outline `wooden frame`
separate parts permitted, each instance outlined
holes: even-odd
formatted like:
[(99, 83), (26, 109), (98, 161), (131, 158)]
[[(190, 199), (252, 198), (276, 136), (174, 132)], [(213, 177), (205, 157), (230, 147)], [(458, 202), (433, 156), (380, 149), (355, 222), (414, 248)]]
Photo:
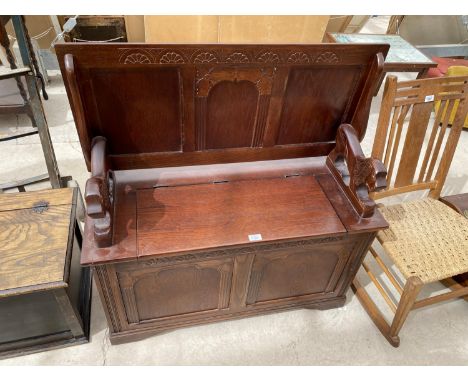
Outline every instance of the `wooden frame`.
[[(388, 169), (387, 184), (383, 191), (371, 194), (374, 200), (414, 191), (429, 190), (429, 197), (438, 199), (450, 166), (468, 109), (467, 93), (468, 89), (468, 77), (456, 77), (398, 82), (396, 77), (389, 76), (386, 82), (372, 156), (381, 160)], [(461, 285), (452, 278), (439, 280), (452, 291), (419, 300), (416, 300), (424, 284), (418, 276), (409, 277), (403, 286), (398, 282), (397, 278), (371, 245), (370, 252), (377, 265), (383, 272), (400, 296), (400, 302), (396, 305), (386, 290), (372, 271), (368, 263), (363, 262), (363, 268), (378, 291), (394, 314), (392, 322), (388, 323), (361, 283), (355, 278), (352, 286), (359, 300), (377, 327), (393, 347), (398, 347), (400, 343), (399, 333), (410, 311), (451, 299), (468, 296), (468, 286)], [(449, 131), (448, 119), (456, 101), (460, 105), (453, 124)], [(437, 101), (441, 102), (432, 125), (428, 126), (434, 105)], [(401, 147), (401, 160), (397, 163), (396, 158)], [(428, 144), (424, 145), (425, 134), (429, 134)], [(403, 125), (410, 116), (407, 128)]]

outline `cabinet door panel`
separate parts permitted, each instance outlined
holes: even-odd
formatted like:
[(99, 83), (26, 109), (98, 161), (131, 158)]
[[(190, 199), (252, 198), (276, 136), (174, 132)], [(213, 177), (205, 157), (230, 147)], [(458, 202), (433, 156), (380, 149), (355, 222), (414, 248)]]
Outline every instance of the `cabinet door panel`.
[(332, 294), (352, 250), (354, 244), (342, 241), (335, 243), (331, 243), (308, 246), (299, 246), (287, 249), (275, 250), (257, 254), (253, 262), (247, 297), (247, 304), (264, 303), (294, 297), (302, 297), (309, 298), (315, 295), (319, 298), (323, 298), (324, 294)]
[(123, 297), (126, 312), (129, 323), (141, 323), (148, 321), (189, 314), (205, 313), (210, 311), (228, 308), (231, 285), (233, 262), (229, 259), (224, 259), (163, 267), (150, 267), (118, 272), (119, 282)]

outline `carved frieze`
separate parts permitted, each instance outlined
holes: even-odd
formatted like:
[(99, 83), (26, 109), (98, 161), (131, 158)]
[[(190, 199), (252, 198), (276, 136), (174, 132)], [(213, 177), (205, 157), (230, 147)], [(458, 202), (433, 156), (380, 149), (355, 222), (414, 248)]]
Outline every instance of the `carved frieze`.
[(193, 253), (169, 257), (163, 257), (153, 258), (143, 262), (144, 265), (163, 265), (188, 261), (196, 260), (198, 261), (211, 259), (226, 256), (240, 255), (253, 253), (262, 251), (279, 250), (279, 249), (292, 248), (302, 246), (313, 245), (337, 242), (343, 240), (346, 236), (338, 236), (334, 237), (327, 237), (315, 239), (309, 239), (287, 242), (282, 242), (263, 244), (259, 244), (255, 246), (216, 250), (208, 252)]
[(310, 60), (307, 54), (303, 52), (293, 52), (295, 53), (291, 53), (287, 59), (287, 63), (292, 64), (306, 64), (310, 63)]
[(180, 64), (185, 63), (185, 61), (181, 55), (175, 52), (167, 52), (160, 58), (159, 62), (163, 64)]
[(173, 50), (161, 48), (150, 48), (144, 49), (124, 48), (118, 49), (119, 53), (118, 62), (125, 64), (194, 64), (198, 65), (215, 64), (251, 64), (255, 62), (261, 64), (269, 66), (275, 66), (285, 64), (296, 64), (300, 65), (309, 64), (335, 64), (341, 61), (339, 56), (336, 52), (330, 51), (326, 51), (321, 53), (316, 56), (316, 49), (313, 54), (309, 53), (305, 47), (299, 51), (293, 51), (285, 49), (276, 49), (272, 51), (259, 50), (255, 47), (232, 50), (227, 49), (225, 52), (203, 51), (180, 47), (182, 48)]
[(321, 54), (315, 59), (315, 63), (334, 64), (339, 62), (340, 61), (339, 57), (333, 52), (329, 51)]
[(209, 52), (203, 52), (198, 54), (197, 54), (193, 60), (193, 63), (197, 64), (198, 63), (217, 63), (218, 61), (218, 59), (213, 53)]
[(236, 52), (231, 54), (226, 58), (226, 63), (249, 63), (250, 60), (246, 54), (240, 52)]
[(121, 57), (121, 61), (125, 64), (149, 64), (154, 63), (153, 58), (150, 53), (147, 52), (137, 51), (136, 52), (127, 54)]
[(259, 55), (259, 57), (257, 59), (258, 62), (263, 63), (273, 63), (275, 64), (280, 63), (281, 60), (279, 55), (277, 53), (271, 52), (266, 52)]

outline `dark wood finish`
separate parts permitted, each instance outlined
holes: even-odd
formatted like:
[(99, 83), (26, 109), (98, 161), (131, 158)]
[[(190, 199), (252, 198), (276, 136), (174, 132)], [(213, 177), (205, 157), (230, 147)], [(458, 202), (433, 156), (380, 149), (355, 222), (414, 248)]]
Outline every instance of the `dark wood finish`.
[(468, 193), (463, 193), (465, 194), (460, 194), (441, 197), (438, 199), (461, 214), (467, 218), (468, 218)]
[(106, 148), (106, 139), (102, 137), (93, 138), (92, 147), (91, 178), (86, 182), (85, 197), (87, 208), (87, 213), (94, 221), (94, 238), (100, 247), (110, 246), (112, 243), (112, 231), (113, 215), (112, 202), (113, 194), (112, 190), (113, 184), (110, 176)]
[(82, 237), (76, 218), (77, 189), (50, 190), (0, 195), (0, 240), (2, 244), (0, 251), (0, 346), (0, 358), (15, 356), (71, 344), (87, 342), (89, 337), (90, 302), (91, 294), (91, 274), (89, 268), (81, 268), (79, 262)]
[(181, 327), (303, 307), (325, 309), (344, 305), (346, 292), (377, 230), (387, 226), (368, 198), (368, 193), (385, 186), (385, 170), (379, 162), (366, 159), (358, 145), (365, 132), (372, 95), (388, 46), (382, 45), (178, 45), (62, 44), (57, 50), (84, 154), (91, 173), (86, 189), (87, 212), (82, 263), (96, 270), (98, 288), (104, 305), (114, 344)]
[(232, 249), (193, 253), (169, 257), (155, 257), (139, 261), (96, 266), (99, 288), (104, 301), (111, 331), (111, 343), (120, 343), (177, 328), (205, 323), (303, 307), (325, 309), (343, 305), (347, 288), (361, 260), (361, 256), (373, 240), (374, 234), (349, 235), (339, 236), (261, 245)]
[(355, 132), (351, 125), (341, 125), (338, 131), (335, 149), (331, 152), (327, 158), (327, 164), (331, 171), (335, 176), (337, 181), (344, 189), (358, 211), (364, 217), (371, 217), (375, 208), (375, 204), (369, 197), (369, 191), (373, 192), (382, 190), (387, 186), (386, 181), (387, 172), (383, 164), (380, 160), (365, 157), (363, 153)]
[(138, 256), (145, 256), (196, 250), (203, 250), (225, 246), (250, 244), (249, 235), (261, 235), (263, 240), (269, 241), (278, 240), (288, 240), (316, 235), (329, 235), (346, 232), (340, 220), (314, 176), (292, 176), (287, 178), (260, 179), (233, 182), (225, 181), (217, 183), (137, 190)]
[[(56, 50), (70, 99), (85, 157), (90, 165), (92, 137), (103, 136), (107, 139), (109, 155), (115, 159), (113, 169), (134, 168), (135, 158), (152, 153), (161, 167), (168, 156), (180, 157), (179, 162), (169, 165), (192, 165), (195, 152), (201, 157), (199, 164), (220, 163), (219, 158), (213, 156), (212, 151), (224, 152), (228, 148), (243, 149), (252, 153), (246, 160), (267, 160), (260, 148), (277, 149), (287, 146), (280, 158), (292, 157), (288, 149), (297, 152), (297, 147), (310, 148), (301, 155), (310, 156), (329, 154), (321, 149), (317, 150), (311, 145), (334, 141), (336, 131), (341, 123), (351, 123), (356, 130), (360, 140), (364, 136), (374, 85), (382, 70), (383, 57), (389, 49), (387, 45), (350, 45), (332, 44), (308, 45), (164, 45), (142, 44), (56, 44)], [(221, 130), (216, 124), (221, 115), (227, 128)], [(236, 126), (236, 140), (232, 141), (233, 133), (228, 126)], [(239, 162), (239, 156), (233, 155), (229, 162)], [(138, 167), (154, 167), (140, 162)]]

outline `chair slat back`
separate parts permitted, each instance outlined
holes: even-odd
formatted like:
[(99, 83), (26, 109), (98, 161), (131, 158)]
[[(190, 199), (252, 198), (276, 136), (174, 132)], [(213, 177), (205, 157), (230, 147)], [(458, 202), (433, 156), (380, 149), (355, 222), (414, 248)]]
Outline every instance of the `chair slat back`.
[[(396, 76), (387, 76), (372, 156), (382, 161), (388, 170), (386, 190), (373, 195), (374, 200), (407, 192), (429, 189), (429, 197), (438, 198), (443, 186), (457, 145), (468, 110), (467, 94), (468, 90), (468, 76), (435, 78), (398, 82)], [(449, 119), (455, 109), (455, 117), (451, 125)]]

